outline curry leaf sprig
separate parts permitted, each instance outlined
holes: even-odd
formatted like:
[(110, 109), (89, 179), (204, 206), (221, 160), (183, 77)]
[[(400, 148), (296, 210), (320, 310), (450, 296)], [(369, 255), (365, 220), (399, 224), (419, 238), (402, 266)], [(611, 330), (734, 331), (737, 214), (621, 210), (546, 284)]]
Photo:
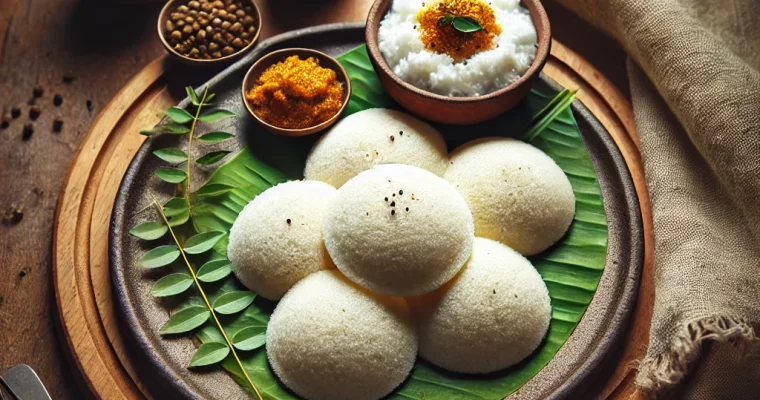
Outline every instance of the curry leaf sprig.
[(172, 227), (160, 203), (154, 199), (153, 203), (160, 217), (158, 221), (141, 222), (129, 231), (132, 235), (145, 240), (156, 240), (170, 233), (172, 244), (158, 246), (145, 253), (137, 264), (145, 269), (155, 269), (171, 265), (180, 258), (188, 272), (175, 272), (166, 275), (153, 284), (152, 294), (157, 297), (169, 297), (185, 293), (194, 285), (205, 306), (195, 305), (187, 306), (172, 314), (168, 321), (158, 331), (163, 335), (173, 335), (191, 332), (199, 328), (211, 319), (223, 338), (224, 342), (207, 342), (202, 344), (191, 359), (189, 367), (199, 367), (219, 363), (231, 354), (240, 368), (245, 379), (251, 390), (262, 400), (260, 393), (248, 374), (236, 350), (247, 351), (254, 350), (264, 345), (264, 336), (255, 326), (237, 331), (231, 339), (219, 319), (219, 315), (237, 314), (251, 305), (257, 295), (250, 291), (238, 291), (228, 292), (218, 297), (212, 302), (206, 294), (201, 282), (215, 282), (225, 278), (231, 274), (231, 266), (229, 260), (223, 259), (208, 261), (196, 272), (189, 257), (211, 252), (227, 233), (220, 231), (211, 231), (194, 234), (182, 243), (179, 235)]
[[(204, 341), (190, 360), (189, 367), (198, 367), (218, 364), (230, 356), (240, 368), (245, 382), (258, 399), (263, 398), (245, 368), (237, 350), (248, 351), (257, 349), (264, 345), (265, 337), (257, 327), (249, 327), (228, 334), (218, 316), (238, 314), (247, 309), (254, 301), (256, 294), (248, 290), (229, 291), (213, 298), (209, 297), (202, 283), (218, 282), (228, 277), (233, 270), (230, 263), (219, 249), (224, 246), (227, 234), (226, 230), (198, 228), (194, 222), (191, 204), (196, 199), (201, 206), (210, 199), (231, 191), (233, 187), (223, 184), (204, 185), (194, 193), (191, 187), (192, 164), (211, 165), (217, 163), (230, 152), (225, 150), (212, 151), (200, 156), (196, 161), (191, 159), (194, 140), (200, 143), (218, 143), (233, 138), (232, 134), (221, 131), (211, 131), (201, 134), (197, 132), (198, 122), (212, 123), (238, 114), (231, 111), (211, 106), (215, 95), (209, 93), (206, 87), (199, 96), (191, 87), (186, 87), (187, 93), (194, 108), (193, 112), (177, 107), (167, 109), (165, 122), (153, 130), (139, 132), (144, 135), (166, 134), (187, 136), (187, 152), (173, 147), (157, 149), (152, 153), (172, 166), (158, 168), (154, 173), (160, 180), (177, 185), (176, 195), (162, 205), (154, 198), (153, 203), (160, 217), (156, 220), (139, 223), (130, 230), (130, 234), (142, 240), (153, 241), (163, 238), (170, 232), (171, 241), (147, 251), (137, 264), (144, 269), (166, 270), (166, 274), (155, 282), (152, 288), (152, 295), (161, 298), (187, 294), (195, 287), (195, 299), (202, 298), (202, 304), (191, 301), (173, 313), (159, 331), (163, 335), (177, 335), (200, 331), (202, 326), (214, 326), (222, 336), (217, 341)], [(195, 265), (202, 265), (196, 271)]]
[[(182, 258), (183, 263), (187, 268), (190, 275), (181, 277), (177, 274), (168, 275), (157, 282), (154, 288), (154, 294), (159, 283), (163, 280), (169, 278), (173, 281), (158, 290), (175, 287), (174, 294), (182, 293), (182, 287), (189, 289), (188, 281), (194, 283), (206, 306), (189, 306), (173, 314), (159, 331), (162, 334), (172, 334), (189, 332), (201, 326), (211, 317), (224, 338), (224, 342), (210, 342), (202, 344), (191, 359), (189, 366), (196, 367), (214, 364), (222, 361), (231, 353), (241, 370), (248, 384), (259, 399), (263, 399), (256, 386), (252, 381), (235, 349), (235, 345), (231, 341), (219, 319), (218, 314), (232, 314), (242, 311), (252, 303), (255, 297), (255, 293), (244, 291), (227, 293), (217, 298), (212, 305), (201, 284), (196, 273), (189, 260), (188, 255), (199, 254), (210, 251), (219, 240), (224, 236), (226, 232), (205, 232), (194, 235), (181, 244), (178, 237), (170, 226), (159, 202), (154, 199), (154, 204), (159, 214), (166, 225), (174, 243), (174, 249)], [(172, 254), (173, 260), (169, 261), (170, 256), (165, 259), (170, 263), (179, 257)]]
[[(220, 131), (211, 131), (204, 134), (197, 134), (198, 122), (214, 123), (226, 118), (237, 116), (235, 112), (217, 107), (212, 107), (215, 94), (208, 92), (208, 87), (204, 88), (199, 95), (191, 86), (185, 88), (194, 109), (194, 113), (178, 107), (171, 107), (166, 111), (167, 122), (159, 125), (154, 130), (144, 130), (139, 133), (148, 136), (160, 134), (187, 135), (187, 152), (177, 148), (163, 148), (155, 150), (153, 154), (172, 166), (159, 168), (155, 171), (155, 175), (163, 181), (174, 184), (182, 185), (181, 190), (182, 197), (174, 198), (166, 213), (173, 226), (181, 225), (192, 215), (191, 176), (193, 163), (191, 159), (194, 140), (204, 143), (217, 143), (233, 138), (232, 134)], [(215, 164), (231, 152), (223, 149), (206, 153), (197, 159), (194, 163), (205, 166)], [(180, 168), (183, 163), (185, 168)]]

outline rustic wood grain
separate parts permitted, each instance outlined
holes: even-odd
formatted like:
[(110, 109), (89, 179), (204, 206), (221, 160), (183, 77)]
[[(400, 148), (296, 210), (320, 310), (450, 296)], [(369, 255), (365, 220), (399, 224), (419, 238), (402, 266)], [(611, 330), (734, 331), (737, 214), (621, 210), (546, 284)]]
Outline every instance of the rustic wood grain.
[[(160, 44), (153, 40), (154, 22), (144, 18), (158, 13), (158, 5), (124, 6), (101, 1), (91, 2), (79, 0), (1, 0), (0, 8), (0, 113), (7, 115), (12, 107), (20, 107), (22, 115), (0, 131), (0, 215), (9, 207), (23, 208), (23, 219), (17, 224), (0, 224), (0, 373), (18, 363), (26, 363), (35, 369), (55, 399), (79, 399), (86, 393), (78, 388), (76, 369), (70, 366), (56, 335), (55, 320), (57, 316), (51, 277), (51, 240), (56, 201), (69, 164), (95, 116), (132, 75), (161, 53)], [(42, 113), (36, 121), (30, 121), (28, 101), (37, 85), (45, 90), (36, 102)], [(22, 141), (22, 130), (25, 123), (32, 123), (35, 132), (28, 141)], [(52, 124), (57, 117), (65, 122), (60, 133), (53, 133)], [(57, 93), (63, 97), (63, 103), (57, 107), (53, 105), (53, 96)], [(63, 82), (63, 76), (70, 73), (77, 78), (69, 84)]]
[[(161, 6), (160, 1), (66, 0), (1, 0), (0, 10), (0, 112), (6, 116), (15, 105), (21, 109), (23, 115), (0, 132), (0, 215), (10, 207), (24, 208), (24, 217), (18, 224), (0, 225), (0, 275), (0, 373), (16, 363), (27, 363), (37, 371), (55, 399), (83, 398), (88, 393), (76, 384), (79, 373), (65, 361), (70, 351), (59, 343), (56, 332), (57, 309), (53, 294), (51, 253), (55, 205), (70, 164), (97, 115), (132, 77), (163, 52), (155, 35), (155, 21)], [(257, 0), (262, 10), (262, 38), (284, 31), (329, 22), (363, 20), (372, 0)], [(624, 74), (624, 55), (618, 46), (559, 7), (547, 2), (546, 7), (552, 22), (555, 37), (574, 46), (626, 94), (627, 86)], [(93, 266), (86, 274), (70, 272), (74, 278), (92, 282), (92, 293), (80, 292), (90, 311), (96, 310), (104, 323), (102, 328), (90, 327), (86, 318), (80, 319), (88, 332), (103, 332), (111, 345), (111, 356), (119, 360), (121, 351), (110, 307), (110, 281), (96, 272), (107, 267), (105, 249), (95, 245), (106, 237), (107, 221), (102, 210), (92, 213), (92, 219), (99, 222), (86, 230), (67, 233), (71, 235), (85, 234), (91, 250), (85, 261)], [(153, 97), (144, 98), (134, 110), (158, 110), (184, 96), (183, 86), (203, 77), (191, 76), (193, 70), (172, 70), (178, 75), (171, 89), (155, 88)], [(104, 169), (88, 201), (99, 202), (114, 195), (105, 187), (112, 177), (111, 170), (136, 147), (135, 142), (113, 144), (118, 150), (110, 159), (98, 161)], [(36, 121), (29, 121), (27, 103), (35, 86), (43, 87), (44, 94), (37, 102), (43, 112)], [(158, 115), (138, 112), (130, 124), (120, 126), (125, 129), (148, 126), (157, 120)], [(27, 142), (21, 139), (24, 123), (32, 123), (35, 132)], [(51, 130), (55, 118), (64, 120), (63, 130), (56, 135)], [(63, 105), (55, 107), (51, 100), (56, 93), (63, 95)], [(77, 78), (69, 84), (63, 82), (63, 76), (69, 74)], [(142, 74), (142, 78), (151, 83), (159, 78)], [(159, 74), (156, 64), (151, 64), (150, 73)], [(130, 135), (130, 140), (140, 140), (139, 135)], [(85, 146), (80, 152), (93, 151)]]

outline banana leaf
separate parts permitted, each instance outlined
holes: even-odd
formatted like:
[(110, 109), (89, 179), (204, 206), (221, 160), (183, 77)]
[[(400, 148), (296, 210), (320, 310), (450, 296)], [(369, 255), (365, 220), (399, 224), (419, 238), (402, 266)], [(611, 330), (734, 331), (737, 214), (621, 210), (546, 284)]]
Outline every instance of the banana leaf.
[[(594, 169), (571, 110), (566, 108), (555, 120), (529, 141), (556, 161), (569, 178), (576, 196), (576, 216), (566, 236), (549, 250), (530, 258), (549, 288), (552, 306), (552, 317), (549, 331), (544, 341), (534, 353), (518, 365), (499, 372), (482, 375), (466, 375), (447, 372), (418, 359), (408, 379), (387, 398), (394, 399), (497, 399), (505, 397), (519, 388), (547, 364), (572, 333), (593, 297), (603, 271), (607, 247), (607, 224), (600, 190)], [(263, 190), (296, 175), (304, 160), (289, 161), (294, 165), (286, 167), (291, 173), (283, 174), (261, 162), (246, 147), (216, 171), (200, 191), (194, 198), (192, 220), (196, 231), (220, 230), (227, 231), (244, 205)], [(508, 136), (521, 138), (532, 119), (557, 94), (543, 83), (538, 83), (527, 98), (515, 108), (496, 119), (479, 125), (464, 127), (438, 126), (451, 149), (478, 136)], [(345, 115), (374, 107), (399, 108), (385, 93), (370, 63), (365, 45), (338, 57), (352, 81), (353, 92)], [(251, 351), (238, 351), (249, 375), (266, 399), (293, 399), (297, 398), (277, 380), (268, 364), (264, 347)], [(222, 317), (227, 335), (234, 335), (246, 326), (265, 326), (275, 304), (258, 297), (242, 314)], [(228, 291), (243, 290), (231, 275), (216, 284), (205, 284), (212, 300)], [(201, 342), (221, 341), (221, 334), (213, 324), (208, 323), (196, 333)], [(240, 385), (248, 390), (241, 371), (232, 357), (228, 356), (221, 364)], [(212, 258), (223, 258), (226, 253), (226, 240), (221, 240)], [(190, 302), (199, 301), (191, 297)]]

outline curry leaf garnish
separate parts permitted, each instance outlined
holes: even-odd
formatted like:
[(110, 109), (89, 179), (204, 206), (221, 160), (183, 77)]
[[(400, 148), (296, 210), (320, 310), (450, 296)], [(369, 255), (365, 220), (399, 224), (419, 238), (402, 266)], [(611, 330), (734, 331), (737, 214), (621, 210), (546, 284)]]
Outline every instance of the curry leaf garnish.
[(159, 333), (162, 334), (176, 334), (188, 332), (202, 325), (209, 319), (211, 312), (203, 306), (189, 306), (173, 314), (165, 324), (160, 328)]
[[(206, 306), (190, 306), (174, 314), (158, 332), (162, 334), (171, 334), (191, 331), (205, 323), (210, 317), (213, 321), (224, 339), (224, 343), (231, 353), (247, 383), (259, 400), (264, 399), (250, 377), (217, 315), (190, 262), (186, 252), (181, 245), (176, 233), (169, 223), (163, 208), (158, 201), (154, 199), (153, 203), (162, 219), (169, 227), (169, 232), (174, 243), (173, 247), (178, 251), (203, 301)], [(200, 236), (205, 233), (197, 234), (189, 240), (196, 238), (193, 246), (186, 246), (196, 250), (207, 247), (212, 241), (211, 248), (226, 232), (205, 232), (212, 235)], [(255, 294), (248, 292), (248, 296), (242, 296), (224, 304), (232, 309), (232, 305), (238, 306), (249, 299), (252, 303)], [(216, 352), (214, 356), (204, 354), (210, 350), (204, 350), (203, 357), (199, 355), (195, 365), (199, 365), (204, 362), (214, 359), (222, 355)], [(219, 362), (227, 356), (219, 358)], [(220, 349), (211, 348), (215, 351)], [(251, 305), (249, 301), (246, 306)]]
[(175, 197), (164, 203), (163, 210), (167, 218), (169, 226), (174, 227), (181, 225), (188, 221), (190, 216), (187, 201), (184, 197)]
[(225, 343), (217, 342), (209, 342), (201, 345), (192, 358), (188, 367), (197, 367), (211, 365), (222, 361), (230, 352), (230, 348)]
[[(173, 148), (155, 150), (153, 154), (165, 161), (174, 164), (186, 163), (184, 171), (174, 168), (161, 168), (154, 172), (157, 177), (166, 182), (176, 184), (183, 184), (179, 194), (185, 199), (187, 211), (187, 218), (184, 218), (184, 213), (178, 218), (171, 220), (171, 226), (178, 226), (188, 221), (193, 209), (191, 184), (193, 145), (198, 121), (212, 123), (230, 117), (237, 116), (236, 112), (216, 107), (204, 111), (204, 107), (209, 106), (215, 95), (208, 92), (208, 87), (204, 88), (200, 94), (190, 86), (184, 88), (195, 109), (194, 115), (185, 109), (177, 107), (170, 107), (166, 112), (166, 117), (165, 121), (153, 129), (140, 131), (142, 135), (151, 136), (162, 133), (188, 136), (186, 152), (182, 150)], [(202, 135), (197, 135), (198, 141), (206, 143), (219, 143), (234, 136), (230, 133), (218, 131), (212, 131)], [(231, 152), (224, 150), (217, 150), (208, 153), (197, 159), (196, 163), (200, 165), (210, 165), (220, 161)]]
[(176, 123), (180, 124), (184, 124), (189, 122), (193, 120), (193, 115), (183, 109), (173, 106), (167, 110), (166, 114), (170, 119)]
[(185, 253), (192, 254), (198, 254), (203, 253), (211, 249), (225, 234), (225, 232), (213, 231), (196, 234), (191, 237), (185, 242), (185, 246), (183, 248)]
[(174, 273), (165, 276), (157, 281), (152, 288), (152, 295), (156, 297), (164, 297), (176, 295), (182, 293), (188, 289), (193, 285), (193, 280), (188, 274), (182, 273)]
[(256, 296), (253, 292), (247, 291), (239, 291), (235, 292), (226, 293), (218, 298), (213, 305), (215, 312), (222, 314), (233, 314), (241, 311), (248, 307), (252, 303)]
[(166, 182), (178, 184), (184, 182), (188, 177), (187, 173), (181, 170), (173, 168), (158, 168), (154, 173), (157, 177)]
[(158, 268), (169, 264), (176, 260), (179, 256), (180, 252), (176, 245), (163, 245), (155, 248), (149, 251), (139, 260), (138, 265), (139, 265), (145, 268)]
[(164, 236), (168, 230), (168, 228), (163, 222), (159, 221), (149, 221), (138, 224), (132, 228), (129, 232), (131, 235), (139, 238), (145, 240), (155, 240), (160, 238)]
[(197, 273), (197, 278), (203, 282), (213, 282), (218, 281), (228, 276), (232, 272), (231, 263), (225, 259), (219, 260), (209, 261), (200, 268)]
[(190, 132), (190, 128), (184, 125), (176, 123), (167, 123), (159, 128), (161, 133), (181, 135), (186, 134)]
[(234, 334), (232, 340), (233, 344), (237, 349), (247, 351), (253, 350), (264, 345), (266, 341), (266, 325), (255, 325), (246, 327)]
[(216, 131), (214, 132), (209, 132), (205, 134), (198, 136), (198, 140), (203, 142), (210, 143), (214, 143), (224, 141), (234, 136), (226, 132)]
[(165, 148), (153, 151), (153, 154), (165, 161), (172, 164), (178, 164), (183, 162), (187, 160), (187, 154), (183, 151), (178, 149), (172, 148)]
[(192, 104), (196, 106), (200, 106), (200, 102), (197, 94), (191, 86), (190, 86), (185, 87), (185, 88), (188, 95), (191, 99)]
[[(204, 184), (196, 193), (191, 190), (193, 161), (200, 165), (209, 165), (219, 162), (230, 152), (226, 150), (213, 150), (194, 160), (193, 144), (197, 138), (200, 143), (219, 143), (232, 138), (233, 134), (216, 130), (201, 135), (197, 131), (199, 121), (211, 123), (238, 115), (234, 112), (217, 107), (206, 109), (215, 97), (206, 87), (198, 93), (190, 86), (185, 88), (191, 104), (187, 110), (177, 107), (168, 108), (163, 122), (151, 130), (139, 132), (147, 137), (159, 134), (187, 135), (186, 150), (178, 148), (163, 148), (154, 150), (153, 154), (164, 161), (176, 165), (186, 163), (180, 168), (158, 168), (154, 173), (160, 180), (177, 185), (175, 195), (162, 206), (154, 198), (153, 203), (163, 221), (151, 221), (136, 225), (130, 232), (133, 236), (146, 240), (160, 239), (169, 231), (173, 244), (156, 247), (145, 254), (138, 263), (144, 268), (157, 268), (169, 265), (181, 257), (188, 272), (173, 272), (153, 283), (152, 294), (157, 297), (176, 296), (185, 293), (194, 285), (205, 307), (197, 303), (195, 295), (188, 297), (189, 305), (174, 313), (159, 331), (162, 334), (180, 334), (193, 331), (198, 335), (206, 328), (216, 326), (221, 336), (210, 342), (204, 341), (191, 360), (189, 368), (234, 361), (242, 372), (238, 376), (260, 400), (264, 400), (246, 369), (217, 314), (234, 314), (250, 308), (257, 294), (249, 291), (230, 291), (218, 296), (217, 288), (211, 288), (211, 299), (200, 282), (218, 282), (230, 276), (233, 268), (227, 259), (218, 259), (226, 254), (227, 234), (229, 227), (203, 228), (210, 219), (208, 214), (216, 203), (224, 200), (235, 189), (235, 196), (251, 197), (273, 185), (266, 177), (277, 176), (263, 165), (261, 171), (252, 170), (236, 177), (248, 180), (250, 171), (256, 173), (264, 183), (250, 182), (253, 186), (242, 190), (232, 184), (238, 183), (235, 179)], [(242, 348), (258, 348), (261, 338), (241, 336)], [(196, 273), (190, 258), (207, 261)], [(197, 219), (193, 208), (195, 198), (199, 205)], [(231, 207), (238, 203), (225, 202)], [(238, 329), (233, 329), (233, 333), (240, 333)]]
[(447, 14), (443, 16), (438, 20), (438, 26), (440, 27), (444, 27), (452, 24), (454, 17), (452, 14)]
[(472, 33), (477, 32), (483, 29), (482, 25), (475, 19), (470, 17), (457, 16), (452, 19), (452, 25), (457, 31), (465, 33)]

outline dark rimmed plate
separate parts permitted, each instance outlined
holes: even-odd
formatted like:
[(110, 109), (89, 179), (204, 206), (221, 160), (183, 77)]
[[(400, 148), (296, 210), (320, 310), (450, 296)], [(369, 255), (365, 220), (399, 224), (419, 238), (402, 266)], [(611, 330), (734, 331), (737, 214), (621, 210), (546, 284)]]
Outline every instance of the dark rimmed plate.
[[(596, 171), (603, 197), (608, 226), (608, 245), (605, 269), (593, 300), (574, 332), (548, 365), (509, 398), (563, 398), (582, 390), (605, 363), (627, 323), (634, 305), (643, 258), (642, 226), (637, 197), (626, 164), (608, 133), (586, 108), (576, 102), (573, 110)], [(186, 368), (195, 350), (193, 340), (187, 336), (174, 339), (163, 338), (157, 333), (167, 316), (166, 304), (151, 296), (152, 279), (144, 279), (149, 275), (134, 266), (148, 247), (128, 235), (128, 229), (143, 218), (140, 211), (150, 204), (152, 195), (165, 199), (170, 197), (171, 185), (161, 184), (152, 174), (161, 163), (149, 155), (152, 150), (178, 139), (174, 136), (167, 135), (146, 142), (133, 160), (123, 180), (114, 206), (110, 236), (110, 264), (116, 306), (124, 336), (141, 379), (156, 398), (229, 399), (250, 397), (223, 370), (191, 371)], [(217, 103), (242, 115), (246, 113), (240, 95), (240, 83), (251, 64), (273, 50), (290, 47), (314, 48), (336, 57), (364, 42), (364, 24), (334, 24), (291, 32), (262, 42), (253, 52), (209, 81), (210, 90), (217, 94)], [(227, 126), (215, 126), (238, 134), (233, 147), (238, 149), (247, 144), (255, 145), (257, 157), (291, 176), (299, 176), (302, 172), (293, 166), (300, 164), (281, 160), (304, 159), (315, 138), (282, 138), (263, 132), (251, 118), (230, 119)], [(199, 187), (209, 171), (199, 170), (194, 176), (193, 187)], [(545, 85), (557, 87), (549, 78), (542, 76)], [(188, 105), (187, 98), (180, 106)]]

